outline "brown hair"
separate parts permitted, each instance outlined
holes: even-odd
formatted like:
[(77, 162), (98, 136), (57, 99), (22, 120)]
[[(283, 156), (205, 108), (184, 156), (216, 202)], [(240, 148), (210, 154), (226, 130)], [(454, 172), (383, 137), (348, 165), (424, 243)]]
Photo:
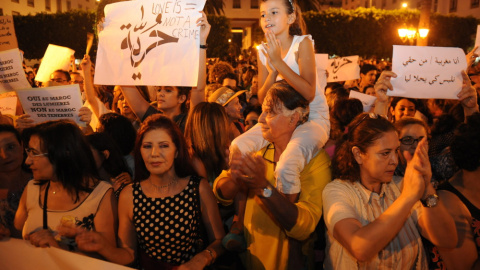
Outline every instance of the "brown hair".
[(178, 177), (184, 177), (197, 174), (192, 164), (185, 139), (177, 125), (168, 118), (159, 114), (155, 114), (146, 118), (139, 129), (135, 144), (134, 152), (135, 160), (135, 181), (139, 181), (147, 179), (150, 175), (150, 173), (147, 169), (141, 154), (141, 147), (145, 134), (153, 130), (160, 129), (165, 130), (170, 137), (175, 145), (177, 152), (177, 156), (174, 161), (175, 172)]
[(415, 124), (423, 126), (426, 131), (427, 134), (430, 134), (430, 131), (428, 125), (423, 121), (416, 118), (410, 117), (403, 117), (403, 118), (399, 120), (394, 123), (394, 126), (399, 136), (403, 128), (410, 125), (415, 125)]
[[(295, 22), (290, 25), (289, 28), (289, 34), (293, 36), (294, 35), (303, 35), (307, 33), (307, 29), (306, 24), (302, 16), (302, 13), (300, 8), (298, 4), (293, 0), (283, 0), (284, 4), (287, 9), (287, 13), (290, 14), (295, 14)], [(263, 2), (267, 2), (269, 0), (262, 0)]]
[(360, 168), (353, 155), (352, 150), (354, 146), (358, 147), (362, 153), (365, 153), (370, 146), (385, 133), (392, 131), (395, 131), (394, 126), (386, 119), (375, 114), (362, 113), (356, 117), (348, 126), (348, 133), (344, 134), (337, 144), (334, 156), (332, 162), (332, 173), (334, 178), (351, 181), (353, 182), (360, 179)]

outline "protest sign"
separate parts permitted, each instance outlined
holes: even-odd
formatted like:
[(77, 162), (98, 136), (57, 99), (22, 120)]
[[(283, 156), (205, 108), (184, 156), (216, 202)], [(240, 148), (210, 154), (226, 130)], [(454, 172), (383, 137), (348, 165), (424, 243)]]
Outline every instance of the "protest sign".
[(20, 51), (16, 48), (0, 52), (0, 93), (2, 93), (19, 89), (31, 88), (31, 86), (26, 78), (25, 73), (23, 69)]
[(152, 85), (175, 86), (196, 86), (197, 82), (199, 57), (199, 42), (200, 27), (196, 27), (196, 20), (202, 16), (200, 12), (205, 4), (205, 0), (174, 1), (170, 0), (143, 0), (121, 2), (107, 5), (105, 9), (105, 18), (104, 29), (99, 34), (99, 43), (97, 54), (95, 77), (95, 84), (114, 85)]
[(360, 68), (358, 62), (358, 56), (350, 56), (348, 57), (340, 57), (334, 58), (329, 60), (327, 68), (328, 77), (327, 82), (334, 82), (352, 80), (358, 79), (360, 76)]
[(358, 92), (358, 91), (351, 90), (350, 93), (349, 98), (353, 98), (358, 99), (362, 102), (364, 112), (369, 112), (374, 104), (377, 98), (374, 96), (373, 96)]
[(83, 126), (86, 124), (79, 120), (78, 114), (79, 110), (82, 106), (82, 101), (79, 87), (77, 84), (71, 85), (48, 87), (31, 89), (17, 90), (17, 94), (20, 101), (26, 114), (29, 114), (32, 119), (37, 123), (51, 120), (66, 119), (70, 119), (74, 121), (78, 124)]
[(461, 90), (463, 82), (461, 71), (467, 67), (465, 54), (462, 49), (458, 48), (430, 47), (426, 46), (399, 46), (394, 46), (393, 52), (392, 71), (397, 74), (397, 78), (392, 78), (391, 81), (393, 87), (393, 91), (387, 91), (388, 96), (398, 96), (412, 98), (458, 99), (457, 95)]
[(67, 71), (70, 69), (70, 57), (76, 52), (70, 48), (49, 44), (43, 58), (36, 76), (35, 81), (46, 82), (50, 80), (50, 75), (56, 70), (61, 69)]
[(0, 51), (8, 50), (16, 48), (18, 48), (17, 38), (16, 37), (13, 20), (13, 16), (0, 16)]
[(474, 48), (475, 47), (477, 47), (476, 51), (475, 52), (475, 53), (480, 54), (480, 25), (477, 26), (476, 39)]
[(72, 252), (53, 247), (41, 248), (36, 247), (30, 244), (30, 242), (22, 239), (9, 238), (0, 241), (0, 269), (6, 270), (35, 269), (64, 270), (64, 269), (73, 270), (96, 269), (123, 270), (128, 270), (132, 268), (113, 263)]

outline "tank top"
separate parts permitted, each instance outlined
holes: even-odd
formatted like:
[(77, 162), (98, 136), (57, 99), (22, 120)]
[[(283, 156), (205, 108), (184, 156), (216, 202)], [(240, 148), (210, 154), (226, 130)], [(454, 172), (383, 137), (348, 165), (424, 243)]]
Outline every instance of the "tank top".
[[(89, 230), (94, 229), (94, 219), (98, 210), (99, 206), (107, 191), (112, 188), (111, 184), (104, 181), (99, 181), (99, 182), (92, 192), (77, 206), (73, 209), (65, 211), (63, 210), (53, 210), (47, 209), (47, 214), (48, 227), (55, 232), (55, 229), (61, 224), (62, 220), (69, 220), (73, 222), (78, 226), (81, 226)], [(26, 186), (27, 194), (26, 205), (28, 216), (23, 228), (23, 237), (35, 231), (43, 228), (43, 209), (40, 203), (40, 191), (41, 185), (38, 185), (36, 180), (30, 180)], [(48, 199), (47, 201), (47, 207), (48, 209)]]
[(134, 201), (133, 220), (140, 249), (150, 257), (165, 262), (175, 265), (180, 265), (188, 261), (197, 253), (195, 244), (198, 238), (198, 234), (199, 228), (197, 223), (196, 208), (196, 204), (200, 179), (192, 175), (187, 185), (181, 192), (175, 195), (163, 198), (152, 198), (145, 195), (139, 182), (133, 183), (133, 193)]
[[(329, 114), (328, 107), (324, 93), (326, 85), (326, 76), (322, 76), (325, 78), (323, 80), (319, 80), (317, 75), (316, 84), (316, 90), (314, 100), (309, 104), (310, 110), (309, 119), (320, 119), (329, 120)], [(294, 35), (292, 43), (287, 53), (283, 59), (284, 61), (295, 73), (300, 74), (299, 66), (297, 60), (298, 51), (300, 43), (306, 38), (310, 39), (314, 43), (311, 35), (304, 35), (300, 36)], [(262, 64), (266, 66), (267, 57), (263, 53), (259, 53), (259, 58)], [(278, 81), (284, 79), (279, 73), (276, 79)], [(265, 50), (262, 43), (261, 50)]]

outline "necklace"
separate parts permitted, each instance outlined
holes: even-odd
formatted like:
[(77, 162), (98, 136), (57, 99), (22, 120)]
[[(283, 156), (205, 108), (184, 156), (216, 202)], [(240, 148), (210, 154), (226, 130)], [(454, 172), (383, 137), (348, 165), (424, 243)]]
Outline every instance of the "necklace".
[(159, 192), (159, 190), (165, 189), (177, 182), (177, 178), (176, 175), (175, 175), (173, 180), (168, 183), (169, 184), (162, 185), (160, 186), (153, 183), (151, 179), (149, 180), (151, 185), (155, 188), (155, 191)]

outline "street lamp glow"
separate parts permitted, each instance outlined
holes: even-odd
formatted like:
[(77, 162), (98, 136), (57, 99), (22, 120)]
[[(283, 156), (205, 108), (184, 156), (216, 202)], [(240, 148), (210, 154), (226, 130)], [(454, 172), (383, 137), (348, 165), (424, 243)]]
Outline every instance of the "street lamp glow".
[(407, 37), (408, 31), (408, 29), (404, 28), (400, 28), (402, 29), (398, 29), (398, 33), (399, 37), (403, 38)]
[(228, 39), (228, 42), (231, 43), (231, 39)]
[(419, 36), (422, 38), (426, 38), (429, 32), (429, 29), (424, 28), (420, 28), (419, 31)]
[(402, 4), (402, 8), (407, 8), (408, 7), (408, 3), (404, 2)]

